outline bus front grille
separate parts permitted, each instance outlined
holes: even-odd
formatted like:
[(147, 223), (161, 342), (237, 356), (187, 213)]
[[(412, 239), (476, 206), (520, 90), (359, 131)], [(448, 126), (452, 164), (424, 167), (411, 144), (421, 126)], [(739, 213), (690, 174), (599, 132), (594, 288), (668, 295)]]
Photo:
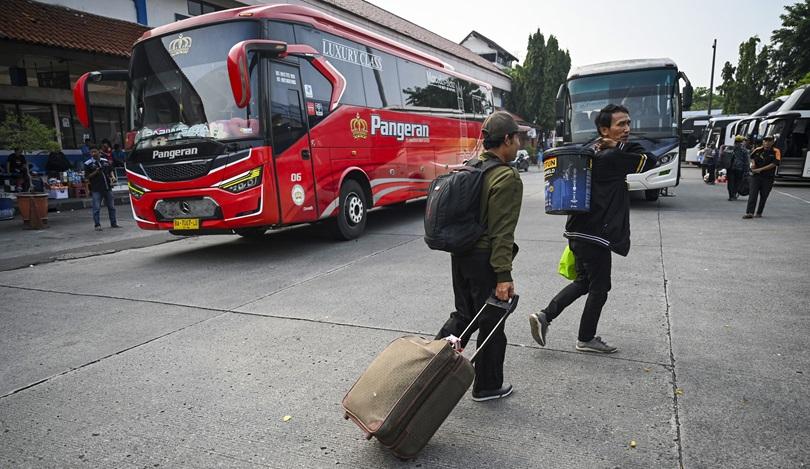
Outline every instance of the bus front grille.
[(167, 164), (144, 166), (144, 169), (150, 179), (157, 181), (180, 181), (193, 179), (206, 175), (209, 171), (210, 161), (204, 160), (195, 160), (197, 161), (179, 162)]

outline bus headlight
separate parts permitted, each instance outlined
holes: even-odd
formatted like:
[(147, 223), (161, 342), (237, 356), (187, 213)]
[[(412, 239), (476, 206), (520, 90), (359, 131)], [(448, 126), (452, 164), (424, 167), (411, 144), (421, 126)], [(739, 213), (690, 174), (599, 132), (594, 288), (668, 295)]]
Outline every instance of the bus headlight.
[(669, 163), (675, 158), (677, 157), (677, 153), (668, 153), (658, 158), (656, 166), (662, 166)]
[(240, 193), (258, 186), (261, 182), (262, 172), (262, 167), (257, 167), (230, 180), (220, 185), (220, 188), (233, 193)]
[(135, 199), (139, 199), (145, 194), (146, 190), (136, 185), (131, 182), (128, 182), (128, 186), (131, 196), (135, 198)]

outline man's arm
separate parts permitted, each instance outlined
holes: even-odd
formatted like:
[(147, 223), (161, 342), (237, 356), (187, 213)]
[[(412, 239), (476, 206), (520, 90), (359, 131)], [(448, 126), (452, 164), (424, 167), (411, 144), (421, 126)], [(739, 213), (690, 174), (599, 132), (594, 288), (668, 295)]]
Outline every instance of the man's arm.
[(603, 138), (600, 143), (595, 149), (601, 150), (594, 162), (594, 177), (603, 180), (609, 180), (626, 177), (629, 174), (642, 172), (650, 168), (653, 160), (648, 157), (642, 146), (636, 143), (622, 143), (611, 139)]

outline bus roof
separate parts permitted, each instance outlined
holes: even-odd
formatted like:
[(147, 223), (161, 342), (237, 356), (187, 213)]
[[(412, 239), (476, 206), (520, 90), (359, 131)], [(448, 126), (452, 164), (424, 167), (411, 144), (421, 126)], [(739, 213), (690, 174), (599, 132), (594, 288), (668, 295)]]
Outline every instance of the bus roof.
[(282, 20), (297, 23), (308, 24), (317, 29), (372, 46), (389, 53), (439, 69), (447, 73), (491, 89), (491, 85), (480, 80), (459, 73), (450, 65), (436, 57), (393, 40), (310, 7), (286, 4), (265, 5), (242, 7), (196, 16), (154, 28), (144, 33), (136, 43), (155, 37), (212, 24), (234, 20), (242, 20), (254, 18)]
[(652, 58), (648, 59), (638, 59), (614, 61), (587, 65), (574, 68), (568, 75), (568, 79), (579, 77), (610, 73), (649, 69), (662, 68), (670, 68), (677, 69), (677, 65), (672, 59), (666, 58)]

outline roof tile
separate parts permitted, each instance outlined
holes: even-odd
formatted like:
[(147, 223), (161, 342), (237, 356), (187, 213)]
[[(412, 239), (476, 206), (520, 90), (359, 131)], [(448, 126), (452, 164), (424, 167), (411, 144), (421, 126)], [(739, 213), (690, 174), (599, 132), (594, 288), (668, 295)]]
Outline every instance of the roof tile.
[(149, 28), (141, 25), (91, 14), (59, 6), (45, 4), (29, 0), (4, 0), (0, 13), (0, 38), (46, 46), (57, 47), (129, 58), (132, 45)]

